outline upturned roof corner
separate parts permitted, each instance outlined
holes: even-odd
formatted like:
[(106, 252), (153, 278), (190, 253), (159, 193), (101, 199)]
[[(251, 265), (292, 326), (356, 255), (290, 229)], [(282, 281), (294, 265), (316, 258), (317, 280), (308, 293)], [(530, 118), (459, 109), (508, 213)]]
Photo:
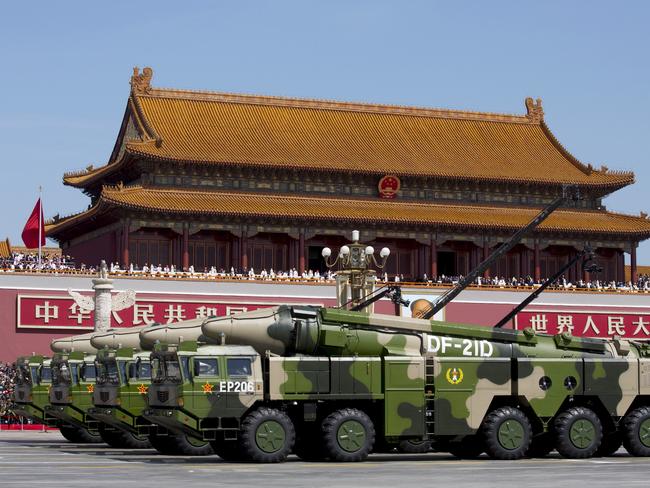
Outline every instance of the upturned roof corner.
[(152, 68), (148, 67), (144, 67), (141, 74), (137, 66), (133, 68), (133, 74), (130, 81), (131, 89), (134, 94), (144, 94), (148, 92), (151, 88), (150, 84), (153, 76), (153, 72)]
[(537, 98), (535, 101), (532, 97), (528, 97), (525, 99), (525, 103), (527, 111), (527, 117), (533, 122), (538, 123), (544, 121), (544, 113), (541, 98)]

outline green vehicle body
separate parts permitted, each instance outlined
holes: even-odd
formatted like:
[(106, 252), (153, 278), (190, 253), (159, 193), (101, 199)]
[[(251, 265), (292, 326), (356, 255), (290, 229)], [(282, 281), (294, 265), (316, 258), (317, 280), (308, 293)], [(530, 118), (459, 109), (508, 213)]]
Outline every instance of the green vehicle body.
[(136, 435), (145, 435), (151, 432), (152, 424), (144, 419), (141, 415), (147, 404), (146, 398), (150, 383), (149, 359), (150, 351), (141, 352), (129, 347), (117, 349), (102, 349), (97, 352), (96, 359), (97, 380), (93, 395), (93, 406), (88, 412), (92, 417), (113, 427), (130, 432)]
[(30, 418), (37, 422), (45, 423), (45, 406), (49, 404), (49, 393), (51, 385), (51, 378), (50, 359), (41, 355), (31, 355), (17, 358), (16, 364), (18, 371), (18, 375), (14, 393), (15, 413), (20, 416)]
[(95, 355), (76, 351), (66, 353), (55, 353), (51, 361), (52, 375), (52, 383), (49, 394), (49, 404), (45, 406), (45, 417), (49, 424), (54, 424), (59, 426), (70, 425), (86, 430), (93, 434), (98, 433), (98, 422), (88, 415), (88, 410), (93, 406), (92, 397), (95, 386)]
[[(433, 441), (440, 450), (453, 450), (459, 442), (487, 438), (492, 425), (501, 445), (494, 449), (495, 456), (521, 457), (533, 440), (561, 431), (563, 420), (570, 423), (572, 442), (576, 443), (580, 415), (596, 415), (590, 447), (619, 435), (631, 416), (641, 417), (642, 448), (650, 449), (650, 437), (642, 433), (650, 427), (645, 411), (650, 405), (650, 348), (645, 344), (622, 340), (606, 340), (536, 334), (531, 328), (521, 331), (371, 314), (329, 308), (280, 306), (231, 316), (207, 319), (202, 327), (205, 337), (227, 341), (228, 345), (201, 345), (191, 341), (175, 347), (159, 344), (152, 354), (152, 383), (145, 417), (155, 423), (205, 440), (226, 441), (240, 438), (252, 414), (270, 408), (286, 413), (295, 428), (297, 441), (313, 434), (315, 426), (327, 424), (330, 414), (351, 415), (349, 408), (368, 416), (376, 433), (376, 447), (411, 442)], [(227, 362), (249, 358), (249, 374), (230, 374)], [(523, 440), (508, 453), (508, 430), (513, 424), (516, 431), (526, 431)], [(578, 456), (594, 454), (590, 451), (574, 449)], [(202, 369), (218, 373), (206, 376), (196, 369)], [(510, 418), (501, 422), (499, 415)]]

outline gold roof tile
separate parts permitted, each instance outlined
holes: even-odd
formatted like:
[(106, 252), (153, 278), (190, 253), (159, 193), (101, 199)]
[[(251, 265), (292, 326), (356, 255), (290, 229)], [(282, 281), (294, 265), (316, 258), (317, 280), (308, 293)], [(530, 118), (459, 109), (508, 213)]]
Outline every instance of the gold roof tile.
[[(104, 187), (98, 205), (88, 211), (60, 222), (47, 226), (47, 234), (51, 235), (100, 211), (100, 206), (116, 206), (142, 210), (149, 210), (196, 215), (200, 214), (330, 221), (335, 220), (348, 223), (382, 223), (404, 225), (421, 225), (511, 230), (521, 228), (538, 213), (538, 209), (500, 206), (421, 203), (375, 199), (352, 199), (298, 196), (293, 195), (228, 192), (216, 192), (145, 188), (137, 186), (120, 188), (114, 187)], [(650, 236), (650, 219), (602, 211), (561, 209), (555, 212), (539, 227), (539, 231), (552, 231), (597, 234), (625, 234), (635, 236)]]

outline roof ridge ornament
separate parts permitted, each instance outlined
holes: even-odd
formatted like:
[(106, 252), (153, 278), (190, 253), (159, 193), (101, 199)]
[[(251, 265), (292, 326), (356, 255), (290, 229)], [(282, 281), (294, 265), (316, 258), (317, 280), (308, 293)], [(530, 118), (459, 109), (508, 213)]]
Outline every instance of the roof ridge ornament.
[(137, 66), (133, 68), (133, 74), (130, 81), (131, 88), (133, 93), (139, 94), (143, 94), (148, 93), (150, 87), (150, 83), (153, 76), (153, 71), (151, 67), (144, 67), (141, 74)]
[(525, 103), (527, 111), (527, 116), (532, 122), (536, 122), (538, 123), (544, 121), (544, 112), (542, 106), (542, 101), (540, 97), (535, 100), (534, 101), (532, 97), (528, 97), (525, 99)]

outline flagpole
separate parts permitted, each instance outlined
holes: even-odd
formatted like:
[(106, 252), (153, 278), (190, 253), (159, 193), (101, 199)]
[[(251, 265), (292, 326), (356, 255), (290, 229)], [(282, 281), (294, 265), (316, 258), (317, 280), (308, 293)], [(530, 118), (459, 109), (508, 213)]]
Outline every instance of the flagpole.
[(42, 255), (42, 245), (41, 247), (42, 239), (42, 223), (41, 221), (43, 213), (42, 194), (42, 188), (39, 184), (39, 207), (38, 225), (39, 229), (38, 242), (38, 266), (39, 270), (41, 269)]

